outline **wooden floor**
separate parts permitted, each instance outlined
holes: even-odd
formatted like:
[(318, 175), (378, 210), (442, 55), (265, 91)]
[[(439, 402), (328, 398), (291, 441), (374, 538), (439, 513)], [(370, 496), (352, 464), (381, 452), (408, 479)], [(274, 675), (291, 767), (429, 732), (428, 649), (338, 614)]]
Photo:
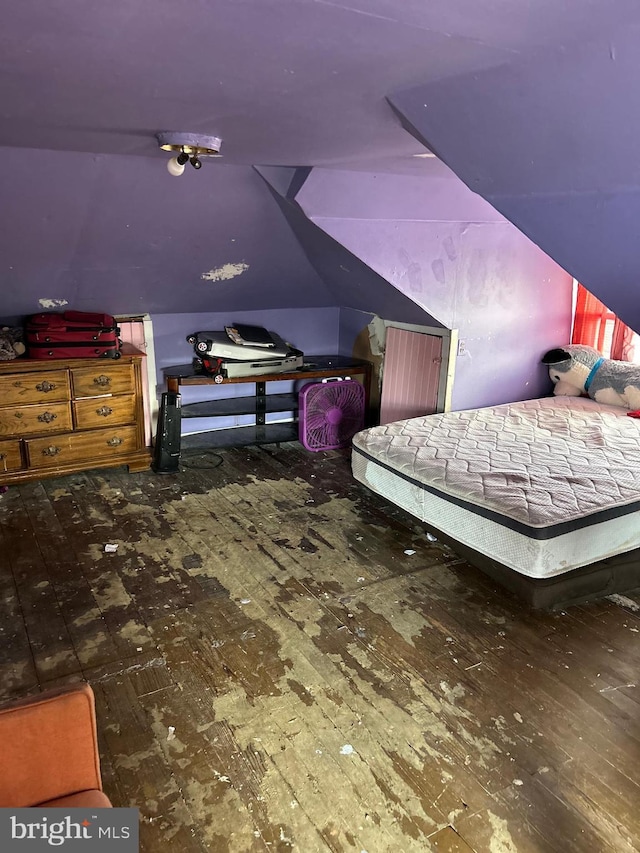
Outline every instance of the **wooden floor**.
[(0, 498), (1, 697), (19, 696), (62, 682), (88, 679), (96, 692), (104, 786), (114, 805), (140, 807), (142, 850), (148, 853), (267, 851), (399, 853), (428, 850), (491, 853), (634, 851), (640, 843), (640, 593), (549, 614), (531, 611), (426, 535), (418, 524), (353, 481), (346, 453), (307, 454), (298, 444), (223, 451), (219, 468), (210, 455), (191, 456), (180, 475), (128, 474), (124, 469), (102, 470), (12, 488)]

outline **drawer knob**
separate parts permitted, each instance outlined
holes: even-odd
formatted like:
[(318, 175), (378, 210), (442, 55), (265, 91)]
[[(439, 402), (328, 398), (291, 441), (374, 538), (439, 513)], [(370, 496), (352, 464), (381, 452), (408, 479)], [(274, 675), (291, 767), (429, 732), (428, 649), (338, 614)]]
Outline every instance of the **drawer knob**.
[(107, 446), (116, 447), (122, 444), (124, 440), (116, 436), (106, 441)]
[(36, 385), (36, 390), (44, 393), (48, 393), (56, 388), (56, 384), (48, 381), (49, 380), (44, 380), (44, 381)]
[(61, 452), (61, 448), (57, 446), (50, 446), (42, 450), (42, 454), (46, 456), (52, 457), (57, 455)]
[(56, 419), (57, 415), (51, 412), (45, 412), (38, 416), (38, 421), (46, 423), (50, 423)]
[(111, 377), (102, 374), (94, 378), (94, 383), (100, 387), (105, 387), (110, 385), (111, 381)]
[(24, 417), (24, 413), (20, 411), (16, 411), (14, 414), (14, 417), (18, 419), (22, 419)]
[(108, 406), (104, 405), (96, 409), (96, 414), (100, 416), (107, 417), (113, 413), (113, 409)]

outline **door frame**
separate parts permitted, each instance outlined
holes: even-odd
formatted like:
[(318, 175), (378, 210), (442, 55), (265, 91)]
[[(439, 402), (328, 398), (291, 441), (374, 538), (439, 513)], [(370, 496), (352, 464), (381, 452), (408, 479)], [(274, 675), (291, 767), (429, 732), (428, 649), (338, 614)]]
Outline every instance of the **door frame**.
[[(386, 329), (391, 327), (403, 330), (442, 338), (442, 348), (436, 409), (437, 413), (450, 411), (452, 395), (459, 335), (457, 329), (450, 329), (439, 327), (432, 327), (386, 320), (382, 318), (375, 318), (384, 325), (381, 346), (382, 351), (386, 354)], [(381, 368), (384, 374), (384, 357)]]

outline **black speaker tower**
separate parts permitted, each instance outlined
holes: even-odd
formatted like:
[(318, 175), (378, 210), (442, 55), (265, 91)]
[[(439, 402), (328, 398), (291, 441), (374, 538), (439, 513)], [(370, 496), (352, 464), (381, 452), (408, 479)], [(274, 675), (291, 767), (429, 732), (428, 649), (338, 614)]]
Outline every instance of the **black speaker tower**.
[(152, 467), (154, 472), (164, 474), (178, 473), (179, 467), (181, 436), (181, 397), (179, 393), (171, 392), (163, 392), (161, 400), (161, 404), (158, 417), (157, 429)]

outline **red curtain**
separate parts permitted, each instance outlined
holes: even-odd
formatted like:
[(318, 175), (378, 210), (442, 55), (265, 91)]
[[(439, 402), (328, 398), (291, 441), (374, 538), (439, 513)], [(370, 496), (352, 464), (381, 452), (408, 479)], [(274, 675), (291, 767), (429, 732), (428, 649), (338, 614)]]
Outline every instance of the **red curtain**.
[(616, 317), (611, 349), (611, 358), (613, 359), (632, 362), (634, 358), (634, 354), (635, 350), (634, 341), (635, 336), (633, 330), (624, 324)]
[(634, 331), (627, 326), (599, 300), (578, 283), (577, 298), (572, 339), (572, 343), (593, 346), (603, 355), (617, 360), (632, 361), (634, 353)]

